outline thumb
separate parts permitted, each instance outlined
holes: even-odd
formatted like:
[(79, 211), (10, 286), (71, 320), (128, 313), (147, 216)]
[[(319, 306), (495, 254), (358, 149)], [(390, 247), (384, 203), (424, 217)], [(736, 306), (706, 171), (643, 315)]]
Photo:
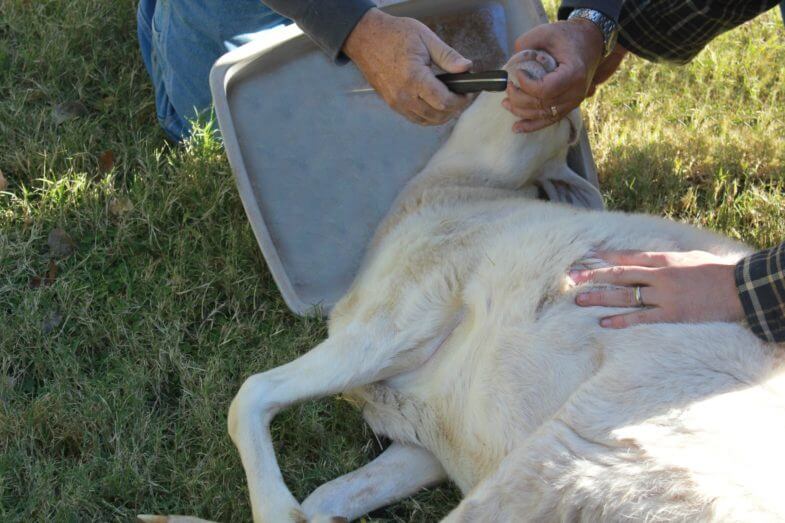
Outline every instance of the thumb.
[(448, 73), (460, 73), (468, 71), (472, 67), (472, 62), (464, 57), (454, 49), (443, 42), (434, 33), (428, 37), (424, 39), (425, 44), (433, 63)]

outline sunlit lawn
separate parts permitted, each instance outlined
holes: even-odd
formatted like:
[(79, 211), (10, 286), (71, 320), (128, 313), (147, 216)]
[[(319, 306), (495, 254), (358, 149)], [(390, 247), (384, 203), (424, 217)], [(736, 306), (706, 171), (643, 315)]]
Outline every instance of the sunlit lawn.
[[(246, 375), (288, 361), (326, 335), (322, 322), (297, 319), (287, 312), (266, 269), (243, 210), (220, 145), (209, 130), (198, 134), (187, 147), (168, 147), (155, 123), (152, 94), (136, 48), (134, 1), (0, 0), (0, 167), (8, 183), (0, 201), (0, 521), (127, 520), (137, 512), (184, 513), (226, 521), (249, 520), (250, 514), (242, 468), (225, 430), (226, 406)], [(633, 58), (584, 108), (608, 206), (616, 209), (649, 211), (711, 228), (765, 247), (785, 238), (785, 142), (785, 49), (782, 22), (773, 13), (721, 38), (688, 67), (655, 66)], [(323, 482), (369, 461), (381, 448), (352, 407), (329, 398), (288, 411), (274, 423), (274, 438), (287, 482), (300, 499)], [(434, 489), (372, 515), (381, 520), (430, 521), (446, 513), (459, 497), (452, 488)], [(48, 236), (57, 227), (75, 242), (48, 246)], [(69, 250), (51, 263), (52, 248)]]

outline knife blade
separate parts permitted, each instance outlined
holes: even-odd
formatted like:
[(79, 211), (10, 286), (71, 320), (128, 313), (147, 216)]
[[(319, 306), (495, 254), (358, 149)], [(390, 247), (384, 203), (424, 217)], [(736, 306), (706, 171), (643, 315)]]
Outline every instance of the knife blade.
[[(441, 81), (447, 86), (449, 90), (455, 93), (462, 94), (484, 91), (503, 91), (507, 88), (508, 76), (507, 71), (501, 70), (490, 70), (492, 71), (460, 73), (446, 73), (435, 75)], [(375, 89), (371, 87), (365, 87), (348, 91), (351, 93), (368, 93), (375, 92)]]

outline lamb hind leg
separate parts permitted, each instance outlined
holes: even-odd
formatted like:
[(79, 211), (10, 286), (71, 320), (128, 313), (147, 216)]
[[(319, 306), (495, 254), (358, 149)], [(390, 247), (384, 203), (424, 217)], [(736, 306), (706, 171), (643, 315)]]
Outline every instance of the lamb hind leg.
[(298, 359), (282, 366), (250, 377), (244, 383), (231, 404), (228, 417), (229, 433), (239, 452), (247, 477), (254, 522), (303, 522), (306, 518), (299, 505), (284, 484), (275, 456), (268, 425), (276, 413), (285, 407), (307, 399), (335, 394), (387, 378), (400, 372), (403, 364), (398, 356), (414, 345), (381, 329), (366, 324), (354, 326), (332, 336)]
[(476, 486), (443, 521), (447, 523), (489, 522), (498, 523), (577, 521), (627, 522), (632, 521), (680, 521), (701, 522), (717, 520), (713, 516), (712, 497), (700, 495), (687, 469), (672, 464), (660, 463), (629, 438), (619, 438), (610, 434), (599, 439), (591, 439), (577, 428), (558, 418), (547, 422), (519, 447), (506, 456), (495, 471)]
[(322, 515), (342, 516), (348, 520), (353, 520), (373, 510), (390, 504), (400, 499), (414, 494), (422, 489), (439, 483), (446, 479), (446, 475), (441, 465), (435, 457), (424, 448), (394, 443), (374, 460), (357, 470), (329, 482), (316, 489), (303, 503), (303, 510), (316, 523), (322, 521)]

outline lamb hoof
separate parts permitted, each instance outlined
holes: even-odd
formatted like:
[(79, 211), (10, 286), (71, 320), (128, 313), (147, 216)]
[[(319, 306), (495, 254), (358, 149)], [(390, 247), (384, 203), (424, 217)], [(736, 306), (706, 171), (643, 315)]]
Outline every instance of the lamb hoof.
[(194, 517), (184, 516), (172, 516), (150, 515), (137, 515), (138, 520), (143, 523), (212, 523), (210, 521)]
[(348, 519), (344, 517), (334, 516), (328, 516), (316, 515), (311, 519), (309, 523), (349, 523)]
[(523, 50), (512, 57), (505, 68), (512, 72), (512, 70), (518, 69), (522, 71), (526, 77), (532, 80), (541, 80), (546, 74), (555, 70), (558, 65), (553, 57), (546, 52), (538, 50)]

